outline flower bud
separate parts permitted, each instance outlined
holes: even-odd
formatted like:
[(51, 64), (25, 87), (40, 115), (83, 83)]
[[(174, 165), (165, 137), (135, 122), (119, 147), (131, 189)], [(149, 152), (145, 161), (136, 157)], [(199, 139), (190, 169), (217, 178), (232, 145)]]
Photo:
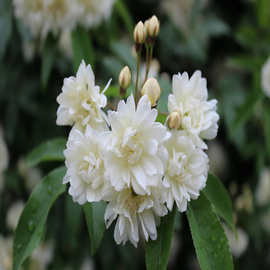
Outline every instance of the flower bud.
[(120, 87), (120, 88), (124, 90), (128, 88), (130, 84), (131, 80), (131, 74), (130, 70), (128, 66), (125, 66), (121, 71), (119, 75), (118, 80)]
[(160, 97), (161, 91), (158, 81), (154, 78), (149, 78), (145, 83), (141, 91), (142, 96), (143, 95), (147, 95), (150, 101), (152, 106), (155, 106), (157, 102), (157, 101)]
[(147, 19), (144, 23), (144, 27), (146, 35), (147, 36), (148, 35), (148, 31), (150, 20), (151, 19)]
[(179, 129), (181, 124), (180, 114), (177, 112), (174, 112), (170, 113), (170, 114), (167, 121), (168, 127), (171, 129)]
[(141, 20), (139, 23), (138, 22), (134, 29), (133, 38), (134, 36), (134, 41), (138, 44), (143, 44), (145, 42), (146, 36), (146, 32), (144, 26), (144, 25)]
[(150, 22), (146, 24), (147, 26), (147, 33), (150, 37), (155, 38), (158, 36), (160, 28), (160, 24), (159, 21), (155, 15), (154, 16), (153, 15), (149, 21)]

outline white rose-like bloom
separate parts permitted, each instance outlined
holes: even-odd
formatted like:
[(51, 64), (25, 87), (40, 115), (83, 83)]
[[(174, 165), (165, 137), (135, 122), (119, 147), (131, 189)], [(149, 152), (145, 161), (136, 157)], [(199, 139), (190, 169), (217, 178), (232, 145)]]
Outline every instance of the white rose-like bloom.
[(57, 119), (56, 121), (57, 125), (71, 125), (75, 124), (79, 128), (84, 129), (88, 125), (96, 129), (103, 129), (106, 127), (106, 123), (104, 119), (105, 113), (101, 109), (105, 107), (107, 103), (106, 96), (102, 93), (100, 93), (100, 87), (95, 85), (95, 79), (94, 74), (90, 65), (86, 65), (83, 60), (75, 77), (64, 78), (64, 84), (62, 88), (62, 93), (57, 97), (57, 101), (59, 105), (57, 112)]
[(12, 230), (16, 230), (14, 229), (16, 228), (20, 217), (24, 207), (24, 203), (21, 201), (19, 201), (15, 203), (8, 209), (7, 218), (7, 223), (8, 227)]
[(90, 28), (100, 23), (103, 19), (107, 19), (110, 16), (112, 9), (115, 0), (78, 0), (78, 2), (82, 5), (83, 9), (83, 13), (80, 17), (80, 23), (84, 26), (88, 28)]
[(33, 36), (36, 38), (39, 36), (43, 39), (45, 39), (48, 33), (52, 32), (56, 35), (59, 31), (68, 30), (72, 30), (76, 25), (80, 17), (83, 12), (83, 6), (79, 5), (78, 1), (70, 0), (13, 0), (14, 7), (15, 11), (15, 16), (23, 21), (23, 23), (29, 27)]
[(102, 19), (109, 17), (115, 0), (39, 0), (13, 0), (15, 16), (23, 21), (23, 23), (29, 27), (33, 36), (36, 38), (40, 36), (44, 40), (49, 32), (56, 34), (63, 31), (70, 31), (78, 25), (82, 25), (88, 28), (90, 28), (100, 23)]
[(0, 127), (0, 192), (3, 186), (4, 179), (3, 178), (3, 173), (5, 169), (7, 169), (8, 166), (9, 156), (7, 147), (3, 137), (3, 133), (1, 129)]
[(103, 153), (105, 137), (104, 132), (98, 132), (87, 126), (85, 133), (75, 128), (72, 129), (69, 136), (66, 150), (64, 150), (64, 155), (66, 159), (65, 163), (67, 168), (67, 172), (64, 178), (64, 183), (70, 183), (69, 193), (73, 198), (73, 200), (83, 205), (86, 201), (90, 202), (94, 202), (102, 200), (107, 196), (111, 189), (110, 183), (105, 176), (105, 171), (103, 159), (104, 159)]
[(109, 137), (106, 148), (105, 162), (107, 171), (111, 181), (112, 186), (118, 191), (131, 186), (135, 193), (143, 195), (150, 192), (149, 187), (159, 185), (164, 171), (164, 161), (167, 157), (167, 153), (163, 144), (169, 135), (165, 126), (155, 121), (157, 114), (157, 109), (151, 109), (151, 105), (147, 96), (143, 96), (139, 101), (136, 110), (133, 96), (129, 96), (126, 103), (121, 100), (118, 105), (117, 111), (109, 111), (108, 116), (108, 120), (111, 126), (111, 132), (109, 132)]
[(246, 250), (248, 246), (249, 242), (249, 238), (247, 234), (243, 229), (239, 228), (237, 228), (237, 237), (235, 237), (234, 233), (226, 226), (224, 225), (223, 227), (229, 242), (230, 250), (234, 257), (239, 258)]
[(259, 205), (264, 205), (270, 202), (270, 169), (268, 168), (264, 168), (261, 172), (261, 173), (258, 185), (255, 192), (255, 196), (256, 200)]
[(168, 151), (168, 160), (163, 182), (164, 186), (168, 189), (164, 193), (166, 200), (168, 209), (171, 210), (175, 201), (180, 212), (186, 211), (187, 207), (187, 202), (193, 199), (197, 199), (200, 191), (205, 187), (208, 173), (208, 157), (201, 149), (195, 146), (193, 142), (185, 132), (173, 130), (170, 138), (165, 144)]
[(206, 79), (201, 77), (201, 71), (196, 71), (189, 80), (188, 73), (178, 74), (173, 76), (172, 89), (173, 94), (170, 94), (168, 100), (168, 106), (169, 112), (178, 111), (181, 118), (181, 128), (192, 135), (196, 144), (203, 148), (207, 148), (206, 144), (200, 139), (214, 139), (217, 134), (218, 127), (217, 123), (219, 119), (219, 116), (216, 111), (216, 106), (217, 102), (215, 99), (208, 101), (208, 92), (206, 83)]
[(137, 195), (129, 188), (116, 193), (113, 199), (109, 203), (105, 212), (105, 221), (107, 229), (116, 218), (117, 220), (114, 231), (114, 238), (117, 244), (121, 243), (125, 244), (128, 240), (136, 247), (140, 237), (140, 233), (145, 240), (148, 241), (149, 237), (154, 241), (157, 237), (157, 231), (156, 227), (159, 222), (159, 217), (163, 216), (167, 214), (167, 210), (162, 199), (162, 195), (163, 189), (159, 186), (151, 189), (151, 193), (148, 195)]
[(270, 97), (270, 57), (269, 57), (263, 66), (261, 74), (262, 88), (264, 92), (267, 97)]

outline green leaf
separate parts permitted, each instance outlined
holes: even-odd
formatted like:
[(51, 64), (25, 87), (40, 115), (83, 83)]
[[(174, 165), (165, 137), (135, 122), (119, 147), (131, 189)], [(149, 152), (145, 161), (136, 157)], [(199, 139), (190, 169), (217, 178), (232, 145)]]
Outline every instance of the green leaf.
[(0, 31), (1, 35), (0, 42), (0, 59), (2, 58), (4, 54), (9, 40), (11, 36), (12, 30), (12, 1), (8, 0), (1, 0), (0, 3)]
[(263, 112), (264, 118), (264, 131), (266, 143), (266, 148), (268, 156), (269, 159), (270, 157), (270, 108), (268, 106), (264, 106), (264, 114)]
[(76, 72), (82, 60), (84, 60), (86, 64), (91, 64), (92, 68), (94, 68), (94, 52), (92, 44), (90, 37), (88, 33), (84, 28), (78, 27), (72, 32), (72, 37), (73, 57), (73, 63), (75, 72)]
[(229, 225), (234, 232), (235, 230), (235, 226), (233, 220), (232, 202), (226, 189), (218, 178), (210, 174), (208, 175), (207, 184), (203, 192), (204, 194), (207, 198), (212, 204), (217, 214), (221, 216)]
[(131, 16), (128, 10), (123, 1), (119, 0), (115, 3), (115, 8), (117, 12), (123, 21), (128, 30), (131, 36), (133, 33), (134, 24)]
[(161, 218), (161, 222), (159, 227), (158, 230), (158, 237), (156, 241), (151, 240), (150, 239), (146, 245), (146, 266), (147, 270), (166, 270), (167, 268), (168, 261), (169, 257), (172, 238), (173, 237), (174, 227), (175, 222), (174, 222), (176, 211), (176, 207), (174, 206), (173, 210), (167, 215), (165, 217)]
[(41, 82), (43, 89), (46, 89), (47, 85), (52, 69), (56, 51), (54, 45), (55, 42), (54, 42), (53, 38), (49, 35), (46, 40), (44, 46), (42, 53), (42, 57), (41, 76)]
[(117, 85), (113, 85), (111, 86), (107, 89), (105, 93), (107, 97), (112, 98), (116, 97), (120, 97), (119, 88), (119, 86)]
[(188, 207), (187, 214), (188, 219), (196, 252), (200, 264), (201, 270), (233, 270), (233, 263), (231, 254), (230, 254), (228, 242), (223, 229), (216, 214), (213, 212), (211, 204), (202, 193), (199, 198), (190, 202)]
[(30, 152), (26, 157), (25, 161), (26, 161), (27, 166), (32, 167), (42, 162), (51, 161), (63, 161), (64, 159), (63, 151), (64, 151), (66, 144), (66, 139), (62, 138), (57, 138), (53, 139), (43, 143)]
[(265, 27), (268, 29), (270, 21), (270, 1), (268, 0), (258, 0), (256, 1), (257, 7), (258, 21), (260, 26)]
[(97, 202), (93, 203), (87, 203), (83, 206), (87, 224), (90, 240), (90, 247), (91, 255), (94, 255), (99, 247), (101, 243), (105, 229), (104, 215), (106, 206), (105, 202)]
[(13, 248), (13, 270), (18, 270), (27, 257), (29, 256), (39, 243), (42, 235), (49, 211), (55, 201), (61, 194), (65, 192), (66, 186), (62, 184), (62, 181), (66, 170), (63, 166), (54, 170), (47, 175), (38, 185), (34, 190), (29, 199), (25, 207), (21, 216), (17, 227), (15, 233)]

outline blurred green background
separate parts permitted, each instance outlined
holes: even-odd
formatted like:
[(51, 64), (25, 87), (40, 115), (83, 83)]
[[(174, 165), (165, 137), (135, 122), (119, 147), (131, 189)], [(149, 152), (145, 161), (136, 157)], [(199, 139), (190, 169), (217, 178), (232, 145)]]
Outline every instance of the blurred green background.
[[(166, 98), (170, 89), (171, 74), (186, 71), (191, 75), (198, 68), (207, 79), (209, 96), (218, 99), (218, 110), (221, 117), (218, 138), (209, 144), (210, 169), (221, 179), (228, 189), (232, 197), (237, 228), (241, 229), (238, 240), (231, 240), (231, 248), (234, 255), (235, 269), (270, 269), (270, 263), (270, 160), (270, 116), (269, 99), (262, 85), (262, 68), (270, 54), (270, 0), (217, 1), (205, 0), (158, 0), (116, 1), (108, 18), (92, 28), (77, 27), (71, 34), (71, 40), (59, 45), (61, 35), (49, 33), (44, 41), (34, 38), (22, 19), (15, 17), (12, 0), (1, 0), (0, 5), (0, 122), (9, 158), (8, 166), (1, 176), (2, 185), (0, 199), (0, 246), (4, 246), (8, 238), (12, 237), (13, 230), (8, 219), (11, 207), (18, 201), (26, 202), (33, 188), (50, 169), (57, 164), (46, 164), (30, 170), (24, 163), (24, 156), (34, 147), (45, 140), (68, 135), (69, 128), (56, 126), (57, 95), (60, 93), (64, 78), (74, 74), (82, 57), (92, 64), (98, 86), (104, 87), (109, 78), (113, 79), (109, 94), (114, 95), (113, 89), (117, 84), (118, 75), (122, 67), (127, 64), (134, 69), (135, 59), (132, 55), (132, 31), (136, 22), (143, 21), (156, 14), (160, 20), (161, 28), (153, 56), (159, 61), (158, 76)], [(78, 205), (74, 204), (69, 195), (65, 194), (57, 202), (50, 214), (43, 242), (50, 245), (46, 250), (47, 258), (33, 266), (29, 260), (24, 267), (34, 269), (144, 269), (144, 256), (143, 245), (136, 249), (128, 243), (125, 247), (115, 245), (112, 228), (106, 231), (101, 247), (95, 257), (90, 257), (89, 249), (90, 245), (85, 221)], [(176, 221), (176, 227), (169, 265), (169, 269), (199, 269), (187, 222), (185, 215), (178, 214)], [(8, 257), (0, 247), (0, 270), (2, 253), (3, 270), (10, 269), (7, 261)]]

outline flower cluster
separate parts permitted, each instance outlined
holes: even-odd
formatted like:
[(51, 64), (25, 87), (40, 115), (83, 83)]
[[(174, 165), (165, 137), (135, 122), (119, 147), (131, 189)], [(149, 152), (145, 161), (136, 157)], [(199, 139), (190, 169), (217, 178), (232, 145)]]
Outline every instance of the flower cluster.
[(87, 28), (89, 28), (99, 23), (104, 18), (108, 18), (115, 0), (42, 0), (13, 0), (16, 17), (22, 20), (30, 29), (34, 37), (40, 36), (43, 40), (49, 32), (53, 32), (55, 34), (59, 32), (68, 31), (72, 30), (77, 25), (81, 25)]
[[(71, 125), (72, 127), (64, 153), (66, 161), (67, 172), (64, 178), (64, 183), (69, 183), (69, 193), (78, 204), (89, 202), (106, 201), (107, 205), (105, 213), (105, 221), (107, 228), (116, 220), (114, 235), (115, 241), (119, 244), (130, 240), (136, 247), (140, 237), (146, 240), (157, 238), (157, 227), (160, 218), (172, 210), (174, 203), (180, 212), (186, 211), (188, 202), (192, 199), (198, 198), (200, 191), (205, 187), (208, 173), (208, 156), (204, 151), (207, 147), (202, 139), (213, 139), (217, 133), (217, 122), (219, 117), (216, 111), (216, 100), (207, 101), (207, 92), (206, 81), (197, 70), (189, 80), (187, 73), (173, 75), (172, 93), (168, 98), (169, 115), (165, 124), (157, 122), (158, 111), (155, 107), (161, 91), (160, 87), (156, 79), (147, 77), (140, 92), (136, 91), (128, 97), (126, 101), (120, 100), (116, 110), (103, 111), (107, 104), (105, 92), (100, 92), (100, 88), (95, 85), (93, 70), (82, 61), (76, 77), (65, 78), (61, 94), (56, 98), (59, 105), (57, 113), (57, 125)], [(132, 76), (129, 69), (125, 67), (119, 76), (120, 90), (124, 91), (128, 86)], [(140, 30), (134, 29), (139, 32), (133, 38), (141, 41)], [(153, 27), (153, 34), (158, 29)], [(149, 23), (151, 29), (151, 19)]]

